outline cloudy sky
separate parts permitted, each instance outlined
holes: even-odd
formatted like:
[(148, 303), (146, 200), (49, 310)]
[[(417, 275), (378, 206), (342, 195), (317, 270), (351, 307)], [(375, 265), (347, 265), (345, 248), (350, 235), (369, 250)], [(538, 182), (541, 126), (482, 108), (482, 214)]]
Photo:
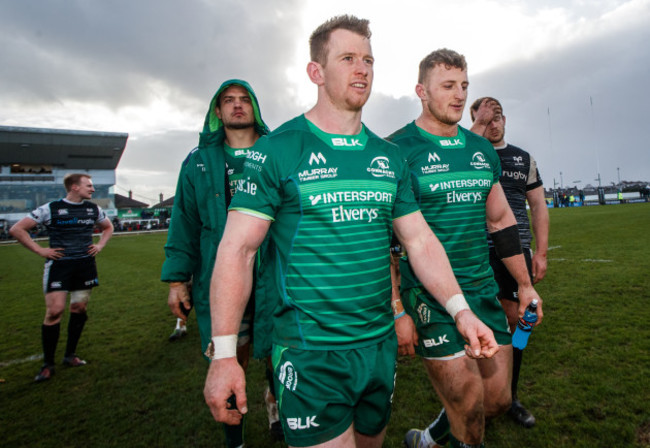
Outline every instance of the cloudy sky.
[[(501, 99), (507, 118), (507, 140), (531, 152), (538, 161), (546, 186), (597, 184), (598, 172), (604, 185), (623, 180), (650, 180), (650, 118), (643, 115), (650, 107), (650, 0), (389, 0), (104, 0), (0, 0), (0, 125), (122, 132), (130, 134), (128, 144), (117, 171), (117, 193), (132, 190), (136, 198), (152, 204), (162, 195), (173, 196), (179, 165), (197, 141), (210, 98), (223, 80), (234, 77), (248, 79), (258, 94), (264, 119), (271, 129), (309, 108), (315, 101), (316, 88), (309, 83), (305, 70), (308, 59), (307, 39), (314, 28), (331, 16), (347, 13), (370, 19), (375, 66), (374, 92), (364, 110), (363, 121), (378, 134), (385, 136), (417, 116), (421, 107), (414, 94), (418, 62), (431, 51), (445, 46), (466, 55), (469, 66), (469, 102), (485, 94)], [(471, 126), (467, 111), (460, 125)]]

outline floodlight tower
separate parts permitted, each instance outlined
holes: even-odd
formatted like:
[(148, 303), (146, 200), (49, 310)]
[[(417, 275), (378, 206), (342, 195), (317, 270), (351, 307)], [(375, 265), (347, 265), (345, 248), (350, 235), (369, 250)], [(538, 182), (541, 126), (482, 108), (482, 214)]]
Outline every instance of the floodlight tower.
[(593, 100), (590, 95), (590, 103), (592, 119), (593, 135), (594, 145), (594, 149), (596, 158), (597, 170), (597, 178), (599, 187), (601, 186), (601, 179), (599, 161), (599, 157), (597, 145), (595, 120), (594, 111)]

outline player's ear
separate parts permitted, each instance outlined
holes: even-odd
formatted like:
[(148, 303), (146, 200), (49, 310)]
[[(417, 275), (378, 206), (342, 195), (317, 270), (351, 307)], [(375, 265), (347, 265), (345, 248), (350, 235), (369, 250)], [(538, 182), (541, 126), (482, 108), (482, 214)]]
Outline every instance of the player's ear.
[(324, 84), (324, 80), (323, 67), (319, 63), (314, 61), (310, 61), (307, 66), (307, 73), (311, 81), (315, 84), (319, 86)]
[(415, 88), (415, 91), (418, 97), (423, 101), (427, 99), (426, 91), (424, 85), (420, 83), (418, 83)]

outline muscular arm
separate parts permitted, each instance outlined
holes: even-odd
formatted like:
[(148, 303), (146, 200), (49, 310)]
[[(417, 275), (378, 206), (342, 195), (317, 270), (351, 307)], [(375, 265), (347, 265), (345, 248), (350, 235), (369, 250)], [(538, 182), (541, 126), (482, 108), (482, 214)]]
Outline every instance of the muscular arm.
[[(542, 304), (542, 300), (533, 287), (530, 278), (523, 253), (501, 259), (510, 273), (518, 284), (519, 310), (519, 317), (523, 316), (525, 309), (534, 298), (538, 299), (538, 320), (537, 324), (541, 323), (543, 317)], [(488, 231), (491, 233), (516, 225), (516, 220), (512, 211), (507, 201), (501, 185), (497, 182), (492, 188), (488, 196), (486, 203), (486, 220)]]
[(47, 259), (55, 260), (62, 257), (64, 249), (62, 248), (50, 248), (42, 247), (31, 238), (29, 231), (38, 225), (32, 218), (25, 217), (13, 225), (9, 231), (10, 235), (18, 241), (25, 247), (38, 255)]
[(541, 186), (525, 193), (530, 207), (532, 228), (535, 241), (535, 251), (532, 260), (533, 279), (536, 284), (544, 278), (547, 267), (548, 233), (549, 235), (549, 215), (544, 194), (544, 188)]
[(427, 225), (420, 212), (407, 215), (394, 220), (393, 226), (398, 239), (405, 248), (409, 258), (409, 262), (418, 278), (439, 303), (444, 306), (447, 299), (456, 294), (462, 294), (461, 289), (457, 282), (443, 246)]
[[(457, 282), (443, 246), (430, 229), (420, 212), (416, 212), (393, 220), (393, 228), (401, 244), (405, 247), (409, 257), (409, 261), (417, 277), (431, 294), (441, 305), (445, 306), (451, 297), (462, 292)], [(467, 309), (457, 313), (455, 319), (458, 330), (468, 342), (466, 350), (472, 357), (492, 357), (498, 350), (498, 346), (490, 329), (479, 320), (471, 310)]]
[[(242, 317), (251, 292), (254, 260), (257, 249), (262, 244), (271, 222), (235, 211), (229, 212), (225, 230), (217, 254), (210, 289), (210, 303), (212, 327), (212, 336), (237, 335)], [(244, 373), (235, 356), (211, 361), (204, 389), (204, 395), (215, 420), (232, 425), (240, 422), (243, 414), (247, 412), (247, 404)], [(234, 393), (236, 397), (237, 409), (230, 409), (226, 401)]]

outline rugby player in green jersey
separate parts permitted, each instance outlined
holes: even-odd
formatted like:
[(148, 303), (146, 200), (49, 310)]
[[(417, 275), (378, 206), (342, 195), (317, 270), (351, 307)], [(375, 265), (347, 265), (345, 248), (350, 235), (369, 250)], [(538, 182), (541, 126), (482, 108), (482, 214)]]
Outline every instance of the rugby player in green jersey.
[[(311, 62), (307, 66), (308, 75), (318, 89), (317, 103), (310, 111), (288, 122), (257, 142), (248, 156), (244, 176), (231, 205), (224, 235), (218, 250), (211, 289), (212, 341), (207, 352), (212, 359), (204, 389), (205, 398), (216, 420), (235, 424), (247, 411), (244, 373), (234, 357), (238, 326), (252, 285), (252, 270), (255, 251), (268, 232), (276, 248), (273, 260), (278, 290), (267, 317), (272, 317), (273, 362), (280, 416), (289, 446), (349, 447), (381, 447), (390, 416), (396, 364), (397, 342), (394, 327), (395, 317), (390, 307), (391, 291), (389, 249), (393, 230), (409, 251), (413, 267), (429, 291), (454, 315), (460, 332), (466, 338), (468, 357), (490, 357), (499, 349), (491, 331), (470, 311), (453, 274), (442, 246), (426, 224), (415, 202), (406, 165), (397, 148), (369, 131), (361, 122), (362, 108), (370, 94), (373, 78), (373, 62), (368, 21), (349, 16), (338, 16), (321, 25), (310, 37)], [(236, 394), (236, 409), (227, 405), (229, 395)]]
[(410, 430), (404, 439), (408, 447), (432, 447), (450, 440), (453, 447), (480, 447), (483, 441), (485, 418), (499, 415), (511, 407), (512, 344), (506, 317), (497, 297), (498, 289), (490, 266), (485, 231), (486, 222), (497, 253), (519, 285), (519, 316), (533, 299), (538, 299), (539, 324), (543, 316), (541, 299), (533, 288), (525, 262), (515, 219), (499, 182), (500, 168), (499, 158), (489, 141), (459, 126), (467, 96), (468, 83), (466, 62), (463, 56), (451, 50), (443, 49), (432, 53), (421, 61), (416, 92), (422, 103), (422, 113), (417, 119), (387, 138), (399, 146), (409, 165), (415, 195), (426, 221), (444, 246), (457, 279), (473, 312), (492, 329), (501, 350), (491, 359), (471, 359), (466, 356), (463, 337), (457, 332), (454, 321), (437, 301), (437, 296), (422, 289), (421, 273), (414, 272), (410, 252), (400, 260), (401, 286), (401, 301), (415, 322), (418, 340), (401, 342), (402, 351), (404, 345), (417, 344), (415, 351), (422, 357), (428, 375), (444, 406), (439, 418), (425, 430)]

